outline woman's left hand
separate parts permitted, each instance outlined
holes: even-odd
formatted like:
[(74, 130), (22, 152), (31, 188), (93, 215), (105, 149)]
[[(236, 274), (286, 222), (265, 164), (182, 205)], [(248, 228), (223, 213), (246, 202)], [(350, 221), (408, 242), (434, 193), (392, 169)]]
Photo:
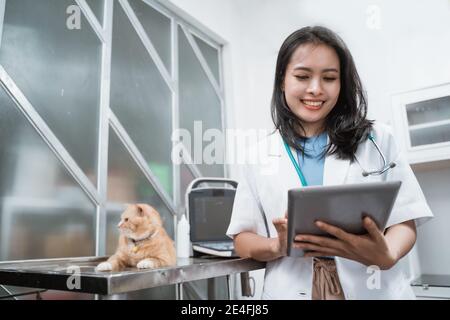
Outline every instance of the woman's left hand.
[(299, 249), (308, 250), (309, 252), (305, 253), (305, 257), (337, 256), (353, 260), (361, 263), (367, 266), (376, 265), (382, 270), (386, 270), (394, 266), (398, 259), (389, 247), (384, 234), (377, 226), (373, 220), (366, 216), (363, 220), (363, 224), (368, 233), (364, 235), (356, 235), (348, 233), (341, 229), (332, 225), (319, 221), (316, 222), (317, 227), (335, 237), (336, 239), (322, 236), (306, 235), (297, 235), (295, 238), (294, 247)]

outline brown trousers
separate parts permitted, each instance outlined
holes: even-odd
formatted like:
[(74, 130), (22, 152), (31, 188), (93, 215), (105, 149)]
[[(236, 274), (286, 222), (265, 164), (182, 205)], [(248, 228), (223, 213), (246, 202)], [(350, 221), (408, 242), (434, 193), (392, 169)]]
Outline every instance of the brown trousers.
[(336, 268), (335, 259), (314, 258), (314, 265), (312, 295), (312, 300), (345, 300), (345, 298), (339, 279)]

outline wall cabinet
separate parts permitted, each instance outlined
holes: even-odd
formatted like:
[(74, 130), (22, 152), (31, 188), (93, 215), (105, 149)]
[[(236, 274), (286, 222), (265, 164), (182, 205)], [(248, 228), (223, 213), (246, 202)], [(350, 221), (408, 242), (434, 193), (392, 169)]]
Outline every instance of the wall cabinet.
[(450, 83), (408, 92), (397, 94), (392, 96), (393, 118), (393, 127), (398, 141), (403, 149), (406, 153), (411, 164), (429, 162), (450, 159)]

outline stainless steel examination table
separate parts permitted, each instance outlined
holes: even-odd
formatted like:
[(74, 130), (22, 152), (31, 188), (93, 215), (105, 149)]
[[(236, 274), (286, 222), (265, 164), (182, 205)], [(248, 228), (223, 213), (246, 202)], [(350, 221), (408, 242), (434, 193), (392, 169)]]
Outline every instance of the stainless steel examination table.
[(249, 259), (233, 258), (178, 258), (176, 266), (158, 269), (139, 270), (134, 268), (118, 272), (96, 272), (95, 268), (100, 262), (105, 261), (107, 257), (87, 257), (83, 258), (32, 260), (5, 262), (0, 263), (0, 285), (5, 285), (97, 294), (99, 299), (119, 299), (124, 298), (127, 292), (174, 284), (177, 284), (177, 299), (183, 299), (183, 283), (198, 280), (227, 276), (228, 290), (229, 297), (231, 297), (230, 275), (265, 268), (265, 263)]

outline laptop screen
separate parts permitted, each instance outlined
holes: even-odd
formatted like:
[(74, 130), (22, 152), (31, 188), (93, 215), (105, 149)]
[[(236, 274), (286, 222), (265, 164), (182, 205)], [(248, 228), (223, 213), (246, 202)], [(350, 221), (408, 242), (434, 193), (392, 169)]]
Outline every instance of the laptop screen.
[(191, 192), (189, 195), (189, 216), (191, 232), (191, 241), (195, 242), (204, 241), (227, 241), (232, 240), (225, 235), (230, 221), (234, 201), (235, 189), (200, 189)]

